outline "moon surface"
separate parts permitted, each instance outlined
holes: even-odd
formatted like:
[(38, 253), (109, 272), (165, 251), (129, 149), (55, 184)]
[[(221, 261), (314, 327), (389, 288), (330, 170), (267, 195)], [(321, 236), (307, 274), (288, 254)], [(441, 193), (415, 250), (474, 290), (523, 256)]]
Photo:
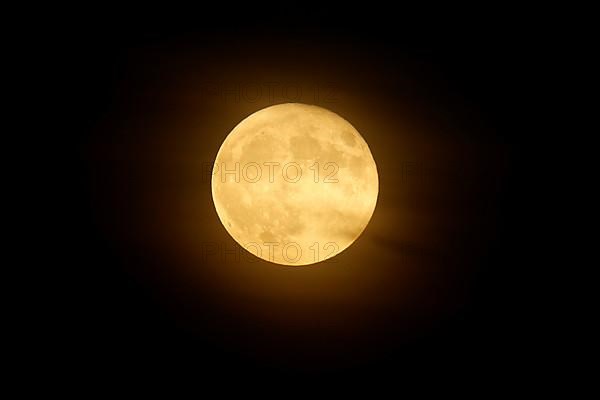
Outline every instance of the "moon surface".
[(262, 259), (282, 265), (308, 265), (331, 258), (348, 248), (365, 229), (375, 209), (379, 189), (377, 168), (367, 143), (350, 123), (335, 113), (320, 107), (297, 103), (287, 103), (268, 107), (258, 111), (241, 121), (228, 135), (218, 151), (211, 180), (213, 201), (218, 215), (227, 232), (247, 251)]

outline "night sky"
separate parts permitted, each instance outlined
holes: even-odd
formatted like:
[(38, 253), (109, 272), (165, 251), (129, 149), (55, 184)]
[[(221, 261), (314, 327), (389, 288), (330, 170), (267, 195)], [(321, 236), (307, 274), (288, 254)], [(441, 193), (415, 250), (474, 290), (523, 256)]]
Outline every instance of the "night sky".
[[(60, 18), (43, 41), (47, 46), (42, 58), (54, 72), (55, 97), (70, 121), (52, 133), (71, 156), (67, 158), (69, 254), (60, 265), (62, 280), (60, 316), (52, 321), (64, 356), (81, 366), (119, 371), (168, 370), (172, 365), (190, 370), (207, 379), (263, 378), (277, 376), (395, 377), (407, 370), (473, 377), (495, 373), (500, 365), (511, 365), (528, 340), (523, 332), (528, 321), (522, 281), (533, 273), (531, 264), (520, 254), (528, 239), (523, 228), (522, 189), (529, 184), (521, 169), (523, 140), (532, 136), (522, 118), (528, 112), (526, 19), (498, 10), (410, 10), (405, 7), (366, 10), (349, 4), (343, 8), (296, 2), (285, 6), (198, 6), (179, 15), (157, 9), (83, 9), (77, 19)], [(358, 240), (330, 263), (293, 268), (232, 256), (235, 243), (222, 226), (214, 209), (206, 170), (229, 131), (245, 117), (262, 108), (284, 102), (310, 103), (329, 109), (349, 120), (367, 141), (378, 167), (380, 188), (378, 203), (369, 225)]]

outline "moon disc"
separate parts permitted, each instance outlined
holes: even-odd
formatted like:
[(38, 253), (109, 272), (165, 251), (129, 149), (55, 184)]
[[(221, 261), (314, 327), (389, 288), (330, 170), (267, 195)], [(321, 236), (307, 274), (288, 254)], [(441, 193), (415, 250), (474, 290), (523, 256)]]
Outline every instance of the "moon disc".
[(212, 178), (212, 196), (218, 216), (228, 233), (246, 250), (267, 261), (285, 265), (309, 265), (332, 257), (349, 247), (365, 229), (375, 209), (378, 193), (378, 177), (376, 165), (366, 141), (350, 123), (335, 113), (320, 107), (296, 103), (287, 103), (268, 107), (258, 111), (241, 121), (228, 135), (220, 148), (215, 161)]

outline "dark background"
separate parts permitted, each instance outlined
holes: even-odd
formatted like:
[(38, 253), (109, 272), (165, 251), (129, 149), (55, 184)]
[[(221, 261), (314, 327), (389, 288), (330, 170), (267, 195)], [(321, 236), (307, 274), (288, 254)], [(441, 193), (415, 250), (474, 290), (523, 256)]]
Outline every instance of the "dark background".
[[(77, 18), (61, 18), (47, 33), (42, 59), (53, 73), (54, 96), (68, 122), (52, 133), (59, 147), (65, 151), (66, 210), (61, 215), (69, 250), (61, 265), (60, 303), (51, 324), (60, 344), (60, 354), (78, 365), (127, 372), (185, 367), (207, 378), (252, 378), (322, 374), (362, 378), (374, 376), (395, 377), (408, 370), (470, 377), (494, 375), (508, 366), (520, 370), (530, 339), (527, 328), (531, 321), (525, 284), (535, 271), (523, 252), (527, 242), (526, 211), (522, 194), (529, 181), (524, 171), (524, 142), (533, 139), (528, 122), (532, 47), (535, 27), (524, 13), (487, 9), (412, 10), (407, 7), (369, 9), (296, 3), (283, 6), (201, 6), (176, 14), (162, 10), (82, 9)], [(380, 195), (373, 219), (359, 240), (334, 263), (293, 269), (262, 262), (250, 263), (203, 252), (206, 245), (235, 246), (218, 220), (210, 196), (210, 184), (203, 175), (203, 165), (213, 160), (223, 139), (241, 119), (262, 107), (291, 100), (283, 95), (249, 100), (238, 90), (269, 82), (303, 88), (302, 102), (310, 102), (315, 87), (327, 89), (328, 95), (313, 102), (341, 114), (361, 132), (373, 152), (380, 174)]]

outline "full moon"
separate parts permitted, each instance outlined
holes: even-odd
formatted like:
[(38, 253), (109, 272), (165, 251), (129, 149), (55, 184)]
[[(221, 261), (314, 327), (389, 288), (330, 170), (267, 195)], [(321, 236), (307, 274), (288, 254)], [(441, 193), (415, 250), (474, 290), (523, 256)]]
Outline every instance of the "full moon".
[(259, 258), (282, 265), (308, 265), (331, 258), (348, 248), (364, 231), (375, 209), (379, 189), (377, 168), (367, 143), (350, 123), (332, 111), (317, 106), (295, 103), (288, 103), (271, 106), (257, 111), (240, 122), (228, 135), (218, 151), (212, 173), (212, 195), (217, 214), (228, 233), (246, 250)]

